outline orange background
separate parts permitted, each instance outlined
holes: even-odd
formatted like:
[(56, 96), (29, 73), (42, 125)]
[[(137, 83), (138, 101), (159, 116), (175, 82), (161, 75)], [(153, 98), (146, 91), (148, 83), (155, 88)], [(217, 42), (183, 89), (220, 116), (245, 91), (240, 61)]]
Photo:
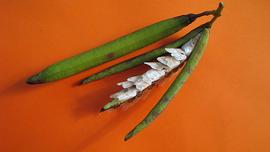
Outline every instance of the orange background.
[(270, 37), (269, 28), (270, 0), (251, 0), (247, 1), (225, 0), (225, 7), (222, 17), (217, 20), (212, 29), (208, 47), (199, 65), (181, 91), (176, 96), (162, 115), (147, 128), (127, 142), (123, 142), (124, 135), (136, 125), (151, 109), (172, 81), (176, 74), (163, 82), (141, 98), (134, 104), (126, 105), (116, 110), (98, 113), (102, 106), (109, 101), (109, 95), (121, 89), (115, 84), (130, 76), (141, 73), (147, 69), (144, 65), (132, 69), (84, 86), (77, 86), (76, 83), (82, 78), (116, 63), (144, 52), (173, 40), (210, 18), (200, 19), (184, 30), (162, 41), (126, 56), (67, 79), (47, 84), (30, 86), (25, 83), (26, 78), (38, 72), (45, 67), (57, 61), (104, 43), (149, 24), (171, 17), (192, 12), (196, 13), (217, 7), (218, 0), (136, 0), (132, 1), (124, 0), (100, 0), (96, 1), (82, 0), (71, 1), (65, 0), (42, 1), (32, 0), (17, 1), (13, 0), (0, 0), (0, 68), (1, 72), (0, 81), (0, 152), (97, 152), (102, 151), (111, 152), (115, 151), (120, 152), (154, 151), (159, 152), (169, 151), (196, 152), (270, 152), (270, 94), (269, 90), (270, 82), (269, 75)]

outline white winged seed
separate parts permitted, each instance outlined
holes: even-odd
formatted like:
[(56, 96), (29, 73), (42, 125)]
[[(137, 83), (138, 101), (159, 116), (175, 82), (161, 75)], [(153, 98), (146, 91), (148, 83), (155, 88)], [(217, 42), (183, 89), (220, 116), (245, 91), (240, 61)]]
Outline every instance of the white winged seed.
[(134, 76), (127, 79), (127, 80), (131, 82), (135, 82), (142, 76)]
[(174, 48), (166, 48), (164, 49), (172, 55), (170, 56), (173, 56), (176, 60), (180, 61), (180, 63), (184, 62), (185, 61), (187, 57), (185, 53), (182, 49), (176, 48), (178, 49)]
[(114, 94), (109, 97), (116, 99), (120, 101), (125, 101), (130, 99), (136, 96), (139, 90), (136, 89), (136, 88), (130, 87), (132, 88), (129, 88), (122, 90), (121, 91)]
[(162, 56), (157, 58), (158, 61), (172, 69), (173, 69), (180, 65), (180, 62), (173, 57), (169, 56)]
[(138, 89), (139, 91), (143, 91), (143, 90), (151, 85), (151, 83), (148, 83), (144, 81), (142, 77), (141, 77), (138, 79), (137, 80), (134, 84), (137, 90)]
[(118, 86), (122, 86), (124, 88), (128, 88), (134, 85), (134, 82), (128, 81), (123, 82), (117, 83)]
[(148, 83), (151, 84), (153, 84), (151, 83), (158, 80), (162, 77), (165, 76), (165, 71), (163, 70), (159, 70), (151, 69), (149, 70), (142, 75), (143, 80)]
[(166, 66), (159, 62), (145, 62), (143, 63), (149, 66), (153, 69), (158, 70), (162, 70), (168, 68)]
[(188, 57), (189, 56), (194, 48), (195, 46), (195, 45), (199, 39), (201, 34), (196, 35), (193, 39), (190, 40), (181, 47), (181, 48), (185, 53)]

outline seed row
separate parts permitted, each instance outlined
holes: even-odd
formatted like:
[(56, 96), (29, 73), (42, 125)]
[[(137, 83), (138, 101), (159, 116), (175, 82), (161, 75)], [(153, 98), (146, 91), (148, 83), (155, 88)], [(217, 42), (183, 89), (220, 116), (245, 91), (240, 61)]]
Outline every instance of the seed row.
[(144, 64), (148, 65), (151, 69), (150, 69), (141, 75), (134, 76), (127, 79), (127, 81), (117, 83), (117, 85), (122, 86), (123, 90), (120, 91), (111, 95), (110, 97), (114, 99), (113, 101), (104, 106), (103, 110), (105, 110), (118, 106), (123, 103), (135, 97), (141, 92), (143, 92), (143, 91), (154, 83), (162, 78), (171, 71), (176, 68), (181, 64), (186, 61), (186, 60), (191, 53), (198, 40), (200, 36), (200, 34), (198, 34), (198, 35), (191, 39), (187, 42), (180, 48), (165, 48), (169, 55), (161, 56), (157, 58), (157, 62), (145, 62)]

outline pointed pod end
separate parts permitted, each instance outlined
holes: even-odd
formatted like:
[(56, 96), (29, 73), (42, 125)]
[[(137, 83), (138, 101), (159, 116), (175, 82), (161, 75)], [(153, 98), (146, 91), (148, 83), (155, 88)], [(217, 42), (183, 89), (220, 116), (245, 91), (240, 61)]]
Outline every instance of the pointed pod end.
[(120, 106), (121, 103), (118, 102), (121, 102), (117, 99), (113, 99), (113, 100), (105, 105), (100, 111), (101, 112), (106, 111), (110, 109), (115, 108), (119, 106)]
[(104, 107), (99, 111), (102, 112), (106, 111), (106, 109), (104, 109)]
[(82, 80), (81, 81), (82, 86), (83, 84), (87, 84), (93, 81), (99, 80), (95, 77), (93, 76), (91, 76), (86, 78)]
[(83, 80), (81, 80), (80, 83), (82, 85), (87, 84), (89, 82), (85, 79)]
[(84, 84), (90, 83), (92, 80), (88, 78), (81, 80), (81, 84), (83, 85)]
[(111, 104), (109, 103), (105, 105), (100, 111), (101, 112), (107, 111), (108, 110), (112, 108)]
[(104, 106), (100, 111), (101, 112), (103, 112), (108, 110), (112, 107), (108, 107), (108, 104)]
[(128, 141), (133, 135), (132, 136), (132, 132), (130, 132), (125, 136), (124, 141)]
[(35, 75), (27, 79), (26, 83), (28, 84), (32, 84), (30, 85), (34, 84), (38, 84), (43, 83), (41, 79), (39, 74)]

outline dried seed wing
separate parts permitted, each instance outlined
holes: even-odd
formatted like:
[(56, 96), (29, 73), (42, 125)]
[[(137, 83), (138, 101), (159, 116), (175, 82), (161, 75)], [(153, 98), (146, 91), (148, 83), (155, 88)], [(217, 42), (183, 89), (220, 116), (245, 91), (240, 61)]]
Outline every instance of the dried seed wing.
[(159, 62), (145, 62), (143, 63), (149, 66), (153, 69), (158, 70), (162, 70), (167, 68), (167, 66), (165, 66)]
[(142, 76), (141, 78), (137, 80), (134, 84), (136, 86), (136, 90), (137, 89), (140, 91), (142, 91), (151, 85), (151, 83), (149, 83), (143, 80)]
[(127, 81), (123, 82), (117, 83), (117, 85), (122, 86), (124, 88), (128, 88), (134, 85), (134, 83), (130, 81)]
[(165, 50), (170, 53), (172, 57), (173, 57), (177, 60), (181, 62), (180, 63), (184, 62), (187, 58), (187, 56), (185, 52), (181, 49), (171, 48), (166, 48)]
[(199, 39), (200, 38), (200, 34), (197, 35), (197, 36), (190, 40), (181, 47), (181, 48), (185, 53), (188, 57), (189, 56), (194, 48), (195, 46), (195, 45)]
[(139, 78), (140, 80), (141, 76), (134, 76), (127, 79), (127, 80), (131, 82), (136, 82)]
[(138, 94), (139, 90), (133, 87), (131, 87), (126, 89), (125, 89), (118, 92), (110, 96), (110, 98), (113, 98), (113, 100), (104, 106), (101, 111), (104, 111), (109, 109), (112, 108), (116, 107), (120, 105), (124, 102), (135, 97)]
[(173, 69), (180, 65), (180, 62), (173, 57), (169, 56), (160, 56), (162, 57), (158, 57), (157, 60), (161, 63), (167, 66), (172, 69)]
[(163, 70), (159, 70), (151, 69), (149, 70), (142, 75), (143, 80), (147, 82), (148, 83), (153, 84), (151, 83), (158, 80), (162, 77), (165, 76), (165, 71)]

